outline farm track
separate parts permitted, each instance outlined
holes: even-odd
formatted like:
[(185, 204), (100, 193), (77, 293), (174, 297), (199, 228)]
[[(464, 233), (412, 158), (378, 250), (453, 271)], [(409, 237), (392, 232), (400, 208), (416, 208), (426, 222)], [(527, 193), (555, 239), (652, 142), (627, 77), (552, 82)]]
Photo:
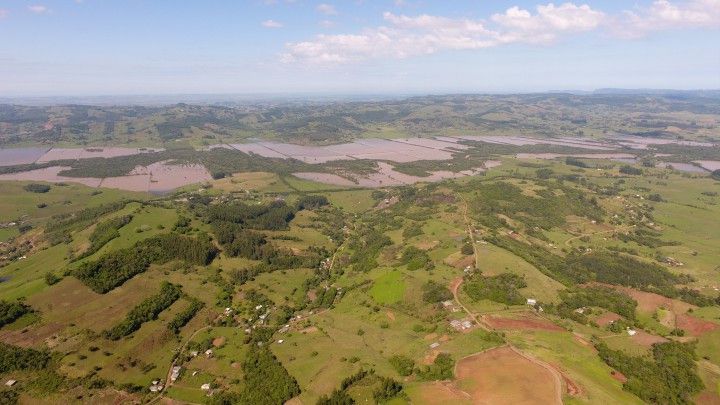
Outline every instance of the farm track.
[[(554, 390), (556, 394), (556, 403), (562, 405), (563, 389), (563, 378), (559, 371), (550, 365), (528, 354), (524, 353), (508, 342), (508, 347), (516, 353), (531, 362), (549, 371), (553, 377), (555, 384)], [(482, 321), (459, 300), (458, 289), (463, 282), (463, 278), (459, 278), (454, 281), (452, 285), (453, 296), (458, 305), (475, 321), (478, 326), (487, 331), (494, 331), (494, 328)], [(476, 267), (479, 261), (474, 235), (468, 215), (468, 205), (464, 196), (457, 194), (463, 203), (463, 216), (467, 229), (468, 235), (471, 241)], [(483, 351), (473, 354), (473, 355), (481, 353)]]
[(566, 240), (564, 244), (568, 247), (572, 246), (571, 245), (571, 242), (580, 239), (584, 237), (589, 237), (599, 235), (626, 231), (632, 228), (632, 226), (625, 226), (627, 227), (623, 227), (616, 229), (614, 229), (603, 231), (593, 233), (583, 234), (578, 235), (573, 237)]
[(167, 371), (165, 380), (166, 384), (162, 391), (155, 397), (148, 401), (148, 404), (153, 403), (160, 400), (164, 395), (167, 389), (171, 387), (173, 383), (170, 379), (170, 376), (172, 372), (172, 368), (176, 365), (177, 360), (195, 336), (199, 333), (207, 329), (211, 328), (211, 326), (207, 325), (193, 332), (179, 349), (175, 358), (172, 362)]

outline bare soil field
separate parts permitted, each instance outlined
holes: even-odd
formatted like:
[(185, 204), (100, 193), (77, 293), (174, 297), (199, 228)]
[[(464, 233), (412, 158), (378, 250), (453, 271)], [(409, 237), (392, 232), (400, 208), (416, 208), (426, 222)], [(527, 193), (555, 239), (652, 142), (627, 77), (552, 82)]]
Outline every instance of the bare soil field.
[(631, 340), (637, 344), (644, 347), (649, 347), (656, 343), (668, 342), (668, 340), (660, 336), (653, 335), (642, 330), (637, 330), (635, 335), (631, 337)]
[(619, 315), (615, 313), (611, 312), (606, 312), (596, 318), (595, 321), (599, 326), (604, 327), (617, 320), (621, 319), (623, 318)]
[(455, 371), (459, 386), (471, 396), (473, 403), (480, 404), (554, 404), (561, 403), (558, 393), (562, 387), (557, 386), (558, 382), (551, 371), (519, 354), (510, 347), (505, 346), (489, 350), (479, 354), (467, 357), (458, 361)]
[(716, 323), (697, 318), (688, 314), (684, 313), (676, 316), (676, 327), (685, 331), (692, 336), (699, 336), (703, 334), (720, 328), (720, 326)]
[(557, 325), (545, 319), (536, 316), (530, 313), (526, 313), (513, 318), (509, 318), (492, 315), (483, 315), (482, 318), (488, 325), (495, 329), (522, 330), (536, 330), (559, 331), (564, 331), (564, 329)]
[(655, 293), (645, 292), (630, 288), (606, 285), (623, 292), (627, 294), (638, 302), (637, 310), (643, 313), (650, 314), (655, 313), (660, 306), (677, 314), (686, 313), (691, 308), (697, 308), (692, 305), (679, 300), (668, 298)]

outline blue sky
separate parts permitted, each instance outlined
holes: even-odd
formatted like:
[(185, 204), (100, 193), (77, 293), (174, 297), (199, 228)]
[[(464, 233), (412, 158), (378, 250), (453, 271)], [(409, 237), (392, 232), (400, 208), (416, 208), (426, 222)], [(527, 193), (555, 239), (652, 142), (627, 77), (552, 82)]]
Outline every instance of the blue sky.
[(584, 2), (377, 0), (320, 1), (298, 0), (194, 1), (144, 0), (62, 0), (50, 1), (0, 0), (0, 96), (221, 93), (378, 93), (514, 92), (611, 87), (640, 88), (720, 88), (720, 0), (594, 1)]

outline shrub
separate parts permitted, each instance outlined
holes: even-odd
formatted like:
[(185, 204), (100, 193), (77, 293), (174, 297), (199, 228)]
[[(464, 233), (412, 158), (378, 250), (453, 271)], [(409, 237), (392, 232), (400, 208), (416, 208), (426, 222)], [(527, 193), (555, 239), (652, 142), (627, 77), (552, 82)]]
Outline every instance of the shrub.
[(51, 190), (51, 186), (45, 184), (31, 183), (24, 186), (23, 189), (29, 192), (38, 193), (46, 193)]

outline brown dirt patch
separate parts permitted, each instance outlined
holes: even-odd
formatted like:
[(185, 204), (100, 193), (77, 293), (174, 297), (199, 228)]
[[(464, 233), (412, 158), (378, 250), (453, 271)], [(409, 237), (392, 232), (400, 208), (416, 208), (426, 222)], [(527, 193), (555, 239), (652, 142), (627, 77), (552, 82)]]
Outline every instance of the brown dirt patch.
[(611, 372), (611, 376), (616, 380), (624, 384), (626, 381), (627, 383), (627, 377), (619, 371), (614, 370), (612, 371)]
[(615, 313), (611, 312), (606, 312), (596, 318), (595, 321), (598, 325), (603, 327), (608, 325), (622, 318), (621, 316)]
[(577, 341), (584, 346), (588, 347), (591, 346), (590, 342), (589, 342), (582, 337), (576, 334), (573, 334), (576, 341)]
[(626, 287), (610, 286), (629, 295), (638, 302), (638, 311), (653, 314), (658, 308), (662, 307), (676, 313), (684, 313), (691, 308), (696, 308), (692, 305), (678, 300), (665, 297), (655, 293), (645, 292)]
[(631, 338), (632, 341), (642, 346), (649, 347), (656, 343), (666, 342), (668, 340), (660, 336), (653, 335), (641, 330), (637, 330), (637, 333), (633, 336)]
[(566, 394), (570, 396), (578, 396), (582, 395), (583, 391), (577, 384), (566, 375), (561, 370), (558, 366), (554, 365), (552, 367), (559, 373), (563, 381), (563, 386), (564, 384), (566, 390)]
[(474, 256), (472, 255), (468, 255), (470, 256), (465, 256), (458, 260), (453, 263), (452, 266), (458, 269), (463, 269), (467, 267), (468, 266), (473, 266), (474, 264)]
[(295, 397), (285, 402), (285, 405), (303, 405), (303, 402), (297, 397)]
[(720, 405), (720, 396), (717, 392), (709, 390), (705, 390), (699, 394), (694, 398), (694, 402), (699, 405)]
[(424, 340), (428, 341), (436, 339), (438, 335), (437, 333), (433, 333), (426, 335), (424, 338)]
[(428, 365), (433, 364), (435, 360), (440, 353), (440, 351), (435, 349), (433, 349), (424, 356), (420, 363), (424, 365)]
[(471, 395), (474, 403), (480, 403), (497, 404), (501, 403), (512, 404), (553, 404), (558, 403), (559, 399), (557, 394), (556, 379), (550, 370), (533, 362), (519, 354), (509, 347), (501, 347), (462, 359), (456, 364), (456, 377), (461, 387)]
[(529, 314), (513, 318), (507, 318), (490, 315), (486, 315), (482, 316), (483, 321), (491, 327), (495, 329), (529, 330), (564, 331), (564, 329), (557, 325), (545, 319)]
[(313, 333), (318, 332), (319, 329), (317, 327), (313, 326), (309, 327), (308, 327), (301, 330), (300, 332), (304, 334)]
[(212, 343), (214, 347), (218, 348), (223, 346), (225, 344), (226, 340), (227, 339), (223, 336), (221, 336), (213, 339)]
[(439, 240), (434, 240), (430, 241), (423, 241), (415, 243), (415, 245), (418, 249), (425, 250), (430, 250), (434, 248), (439, 244)]
[(396, 321), (394, 320), (396, 319), (394, 313), (390, 311), (387, 311), (386, 314), (387, 318), (392, 321)]
[(433, 405), (460, 404), (473, 404), (470, 395), (456, 388), (453, 383), (445, 382), (430, 382), (421, 385), (418, 390), (418, 394), (417, 398), (411, 398), (411, 402)]
[(719, 328), (720, 326), (716, 323), (697, 318), (688, 314), (678, 314), (676, 320), (676, 327), (686, 331), (690, 336), (699, 336), (705, 333), (713, 331)]

